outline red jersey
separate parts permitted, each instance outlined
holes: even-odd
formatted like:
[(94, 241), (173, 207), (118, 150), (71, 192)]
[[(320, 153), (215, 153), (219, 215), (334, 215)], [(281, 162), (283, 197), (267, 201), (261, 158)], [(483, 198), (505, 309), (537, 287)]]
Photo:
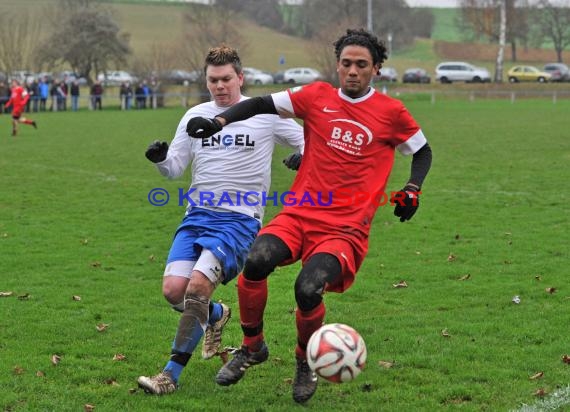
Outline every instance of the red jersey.
[(21, 86), (16, 86), (11, 89), (11, 94), (10, 98), (6, 104), (5, 107), (13, 106), (13, 112), (21, 112), (25, 106), (30, 97), (26, 89)]
[(397, 147), (402, 154), (413, 154), (425, 144), (426, 140), (420, 128), (401, 102), (372, 89), (365, 95), (356, 99), (352, 99), (327, 83), (316, 82), (309, 85), (297, 87), (271, 95), (280, 115), (297, 117), (304, 120), (305, 149), (301, 166), (290, 190), (296, 194), (284, 202), (283, 213), (305, 216), (359, 236), (368, 237), (371, 222), (378, 207), (388, 202), (390, 194), (384, 193), (394, 160), (394, 152)]

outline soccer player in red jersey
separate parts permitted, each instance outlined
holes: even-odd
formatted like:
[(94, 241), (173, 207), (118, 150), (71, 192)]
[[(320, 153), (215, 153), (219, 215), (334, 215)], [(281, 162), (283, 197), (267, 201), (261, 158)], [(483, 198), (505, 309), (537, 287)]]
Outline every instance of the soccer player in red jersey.
[(296, 402), (305, 403), (316, 391), (317, 379), (306, 363), (306, 346), (310, 337), (323, 323), (325, 311), (322, 295), (325, 291), (342, 292), (350, 287), (367, 251), (370, 226), (383, 194), (393, 165), (395, 149), (405, 155), (413, 155), (410, 178), (401, 191), (393, 213), (403, 222), (410, 219), (418, 209), (420, 188), (431, 166), (431, 150), (421, 129), (401, 102), (374, 90), (370, 85), (371, 77), (378, 72), (387, 56), (385, 44), (364, 30), (348, 30), (335, 44), (340, 90), (322, 81), (242, 102), (211, 119), (195, 118), (188, 122), (187, 131), (190, 136), (200, 138), (216, 133), (226, 125), (262, 113), (277, 113), (285, 117), (298, 117), (304, 120), (305, 150), (298, 173), (290, 190), (296, 194), (273, 220), (260, 231), (250, 251), (242, 274), (238, 279), (238, 294), (241, 324), (244, 335), (242, 348), (219, 370), (216, 380), (219, 385), (233, 385), (244, 375), (245, 369), (268, 359), (268, 351), (263, 334), (263, 314), (267, 299), (267, 277), (279, 265), (286, 265), (301, 259), (303, 266), (295, 282), (297, 341), (296, 352), (297, 364), (293, 387), (293, 397)]
[(18, 80), (13, 79), (11, 83), (11, 96), (5, 106), (7, 108), (12, 106), (12, 136), (16, 136), (18, 131), (18, 123), (21, 123), (31, 125), (37, 129), (37, 125), (35, 121), (22, 117), (22, 114), (28, 101), (30, 96), (24, 87), (21, 86)]

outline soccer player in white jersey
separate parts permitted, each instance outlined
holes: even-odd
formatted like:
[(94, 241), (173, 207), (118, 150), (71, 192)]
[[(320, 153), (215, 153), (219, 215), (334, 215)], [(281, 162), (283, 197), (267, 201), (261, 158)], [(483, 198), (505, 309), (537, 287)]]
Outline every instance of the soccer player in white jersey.
[[(340, 89), (320, 81), (236, 104), (215, 118), (192, 118), (187, 127), (189, 135), (202, 139), (250, 116), (266, 113), (278, 113), (283, 116), (303, 118), (306, 146), (301, 166), (290, 190), (302, 196), (297, 202), (289, 201), (278, 215), (262, 229), (250, 251), (242, 274), (237, 280), (241, 327), (244, 335), (242, 348), (219, 371), (215, 381), (221, 385), (236, 384), (243, 376), (248, 367), (267, 361), (269, 353), (264, 337), (263, 316), (267, 299), (267, 278), (278, 265), (286, 265), (301, 259), (303, 266), (295, 282), (297, 344), (295, 349), (296, 369), (293, 385), (293, 399), (300, 403), (308, 401), (317, 390), (317, 378), (307, 365), (306, 349), (309, 338), (324, 322), (325, 308), (322, 295), (326, 291), (342, 293), (352, 285), (368, 249), (368, 238), (372, 220), (385, 195), (384, 191), (392, 168), (396, 149), (404, 155), (413, 155), (410, 177), (395, 198), (394, 214), (403, 222), (412, 218), (418, 208), (419, 191), (431, 165), (431, 149), (421, 129), (401, 102), (369, 87), (372, 76), (378, 72), (387, 56), (385, 44), (366, 30), (348, 30), (334, 43)], [(313, 198), (330, 193), (324, 205), (303, 201), (308, 193)]]
[(211, 48), (205, 59), (205, 73), (207, 85), (213, 101), (194, 106), (182, 118), (170, 147), (166, 142), (155, 141), (147, 148), (146, 157), (155, 164), (162, 175), (171, 178), (180, 177), (190, 163), (192, 172), (192, 183), (185, 197), (189, 204), (182, 222), (176, 232), (168, 257), (163, 279), (163, 293), (167, 301), (182, 313), (172, 346), (170, 359), (160, 373), (152, 377), (140, 376), (137, 384), (147, 392), (159, 395), (174, 392), (178, 387), (179, 378), (204, 334), (202, 357), (208, 359), (217, 354), (221, 341), (222, 329), (230, 317), (230, 309), (226, 305), (211, 302), (212, 293), (220, 283), (225, 284), (237, 276), (243, 266), (248, 252), (261, 226), (265, 202), (263, 197), (269, 189), (272, 157), (275, 142), (296, 149), (284, 162), (292, 170), (298, 169), (304, 146), (303, 130), (295, 121), (274, 115), (261, 115), (244, 122), (238, 122), (225, 129), (224, 133), (201, 139), (191, 139), (186, 132), (187, 121), (197, 116), (213, 117), (235, 104), (246, 99), (241, 93), (244, 78), (241, 62), (236, 50), (226, 46)]

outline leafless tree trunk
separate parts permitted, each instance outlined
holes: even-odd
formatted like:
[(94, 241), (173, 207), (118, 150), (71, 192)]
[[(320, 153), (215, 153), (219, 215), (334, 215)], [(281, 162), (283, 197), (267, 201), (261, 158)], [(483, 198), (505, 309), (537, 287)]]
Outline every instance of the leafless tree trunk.
[(18, 13), (11, 12), (4, 14), (0, 14), (0, 70), (9, 75), (13, 70), (30, 70), (35, 71), (41, 67), (36, 63), (37, 59), (36, 51), (37, 43), (41, 29), (41, 20), (37, 14), (32, 15), (27, 12)]
[(570, 8), (564, 7), (564, 2), (560, 1), (556, 2), (551, 0), (541, 0), (538, 4), (538, 9), (536, 15), (536, 21), (539, 26), (542, 36), (552, 41), (555, 49), (558, 62), (563, 62), (562, 53), (566, 47), (570, 46)]
[(495, 77), (495, 82), (498, 83), (502, 82), (503, 76), (504, 49), (505, 48), (506, 40), (507, 19), (506, 12), (506, 0), (501, 0), (499, 5), (500, 9), (500, 16), (499, 39), (499, 48), (497, 56), (496, 64)]
[[(239, 21), (237, 18), (237, 13), (226, 8), (216, 7), (209, 7), (191, 6), (188, 12), (183, 15), (185, 31), (180, 46), (180, 56), (185, 67), (194, 70), (203, 70), (204, 66), (204, 60), (209, 48), (225, 44), (233, 48), (237, 49), (242, 60), (247, 53), (247, 43), (240, 33)], [(198, 83), (203, 101), (207, 101), (211, 98), (203, 80), (199, 78)]]

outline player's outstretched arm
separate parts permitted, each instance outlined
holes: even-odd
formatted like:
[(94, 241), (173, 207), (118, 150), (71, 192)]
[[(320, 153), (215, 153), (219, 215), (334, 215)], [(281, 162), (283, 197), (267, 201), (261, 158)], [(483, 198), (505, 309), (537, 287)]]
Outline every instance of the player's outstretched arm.
[(201, 117), (194, 117), (188, 121), (186, 130), (189, 136), (195, 138), (206, 138), (218, 132), (226, 125), (233, 122), (245, 120), (253, 116), (260, 114), (278, 114), (270, 94), (265, 96), (248, 99), (234, 105), (227, 110), (221, 113), (212, 119)]
[(418, 150), (413, 156), (411, 168), (411, 176), (407, 184), (398, 192), (392, 195), (391, 202), (395, 204), (394, 215), (400, 218), (400, 222), (404, 222), (411, 219), (419, 207), (419, 196), (421, 193), (421, 187), (430, 169), (432, 160), (432, 152), (430, 146), (426, 143), (423, 147)]

